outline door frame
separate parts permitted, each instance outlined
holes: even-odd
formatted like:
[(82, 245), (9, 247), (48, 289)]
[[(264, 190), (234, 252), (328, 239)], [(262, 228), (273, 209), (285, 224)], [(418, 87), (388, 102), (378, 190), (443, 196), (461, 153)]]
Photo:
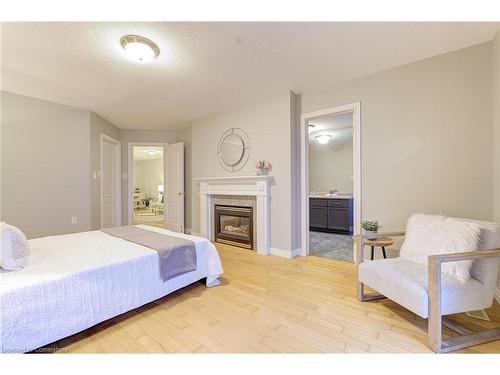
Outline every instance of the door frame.
[(307, 123), (310, 119), (349, 112), (353, 112), (353, 184), (354, 214), (354, 234), (360, 234), (362, 215), (362, 153), (361, 102), (354, 102), (348, 104), (332, 107), (317, 111), (306, 113), (301, 115), (300, 127), (301, 159), (301, 223), (301, 256), (309, 256), (309, 193), (308, 150), (309, 134)]
[(114, 192), (115, 196), (113, 220), (113, 226), (121, 226), (122, 222), (122, 202), (121, 169), (121, 142), (101, 132), (100, 137), (100, 144), (99, 167), (99, 227), (102, 228), (103, 218), (103, 198), (102, 194), (103, 188), (102, 168), (103, 162), (103, 142), (105, 141), (114, 145), (115, 151), (115, 163), (116, 169), (114, 178), (115, 188)]
[[(164, 187), (167, 174), (166, 163), (167, 152), (166, 151), (166, 147), (169, 143), (161, 142), (128, 142), (128, 185), (127, 191), (128, 223), (129, 225), (133, 225), (133, 186), (132, 188), (133, 180), (133, 146), (142, 146), (163, 147), (163, 169)], [(166, 211), (164, 208), (164, 225), (166, 222)]]
[[(179, 142), (172, 143), (166, 146), (167, 153), (167, 157), (172, 154), (176, 152), (175, 148), (179, 148), (180, 146), (181, 151), (180, 156), (182, 160), (182, 175), (178, 174), (177, 178), (182, 188), (177, 189), (177, 197), (179, 197), (182, 206), (182, 210), (180, 210), (180, 233), (185, 233), (185, 216), (186, 211), (185, 176), (185, 145), (183, 141)], [(165, 207), (165, 212), (168, 213), (171, 206), (168, 206), (171, 202), (172, 193), (169, 182), (173, 180), (175, 181), (175, 177), (169, 181), (165, 184), (165, 192), (167, 193), (164, 205)], [(173, 231), (178, 232), (177, 224), (173, 227), (167, 218), (168, 214), (165, 217), (165, 228)], [(168, 161), (166, 167), (166, 168), (172, 178), (173, 177), (175, 168), (169, 169)], [(174, 160), (173, 156), (170, 161)]]

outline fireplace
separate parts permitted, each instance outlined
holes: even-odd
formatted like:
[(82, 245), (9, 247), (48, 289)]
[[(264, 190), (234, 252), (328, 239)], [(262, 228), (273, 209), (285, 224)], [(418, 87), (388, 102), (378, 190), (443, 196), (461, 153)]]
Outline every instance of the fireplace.
[(214, 209), (215, 237), (216, 242), (224, 243), (246, 248), (249, 249), (253, 249), (253, 208), (249, 207), (222, 205), (215, 205)]

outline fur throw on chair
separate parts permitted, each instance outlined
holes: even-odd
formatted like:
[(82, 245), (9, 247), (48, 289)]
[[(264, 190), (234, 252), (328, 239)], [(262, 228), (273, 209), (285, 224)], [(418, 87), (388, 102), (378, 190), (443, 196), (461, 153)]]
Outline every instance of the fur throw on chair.
[[(400, 257), (407, 260), (426, 265), (428, 264), (428, 256), (432, 255), (473, 251), (478, 249), (481, 236), (481, 229), (478, 225), (474, 223), (438, 215), (415, 214), (408, 219), (405, 240), (400, 251)], [(442, 264), (442, 273), (452, 277), (465, 284), (471, 278), (470, 271), (473, 261), (460, 261), (458, 262), (448, 262)]]

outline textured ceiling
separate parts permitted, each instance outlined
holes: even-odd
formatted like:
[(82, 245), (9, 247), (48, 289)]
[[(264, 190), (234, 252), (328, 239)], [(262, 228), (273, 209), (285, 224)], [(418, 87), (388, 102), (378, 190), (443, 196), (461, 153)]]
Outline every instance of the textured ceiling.
[[(389, 68), (491, 40), (500, 27), (499, 23), (2, 23), (2, 89), (8, 91), (92, 110), (121, 128), (147, 129), (164, 128), (177, 128), (192, 120), (290, 89), (298, 93), (311, 89), (359, 77)], [(126, 59), (119, 43), (120, 37), (125, 34), (138, 34), (154, 40), (162, 50), (160, 56), (150, 64), (136, 64)]]

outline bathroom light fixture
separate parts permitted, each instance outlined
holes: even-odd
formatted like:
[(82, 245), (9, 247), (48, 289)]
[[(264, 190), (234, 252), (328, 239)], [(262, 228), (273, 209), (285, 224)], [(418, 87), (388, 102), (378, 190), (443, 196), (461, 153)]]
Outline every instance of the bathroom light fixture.
[(160, 54), (160, 50), (158, 46), (152, 41), (148, 39), (138, 35), (125, 35), (120, 39), (120, 43), (129, 58), (134, 61), (142, 63), (149, 62), (153, 60)]
[(327, 134), (322, 134), (315, 137), (318, 143), (323, 144), (327, 144), (332, 138), (332, 136)]
[(152, 156), (157, 154), (162, 153), (158, 150), (150, 149), (151, 150), (146, 150), (146, 154), (147, 153)]

